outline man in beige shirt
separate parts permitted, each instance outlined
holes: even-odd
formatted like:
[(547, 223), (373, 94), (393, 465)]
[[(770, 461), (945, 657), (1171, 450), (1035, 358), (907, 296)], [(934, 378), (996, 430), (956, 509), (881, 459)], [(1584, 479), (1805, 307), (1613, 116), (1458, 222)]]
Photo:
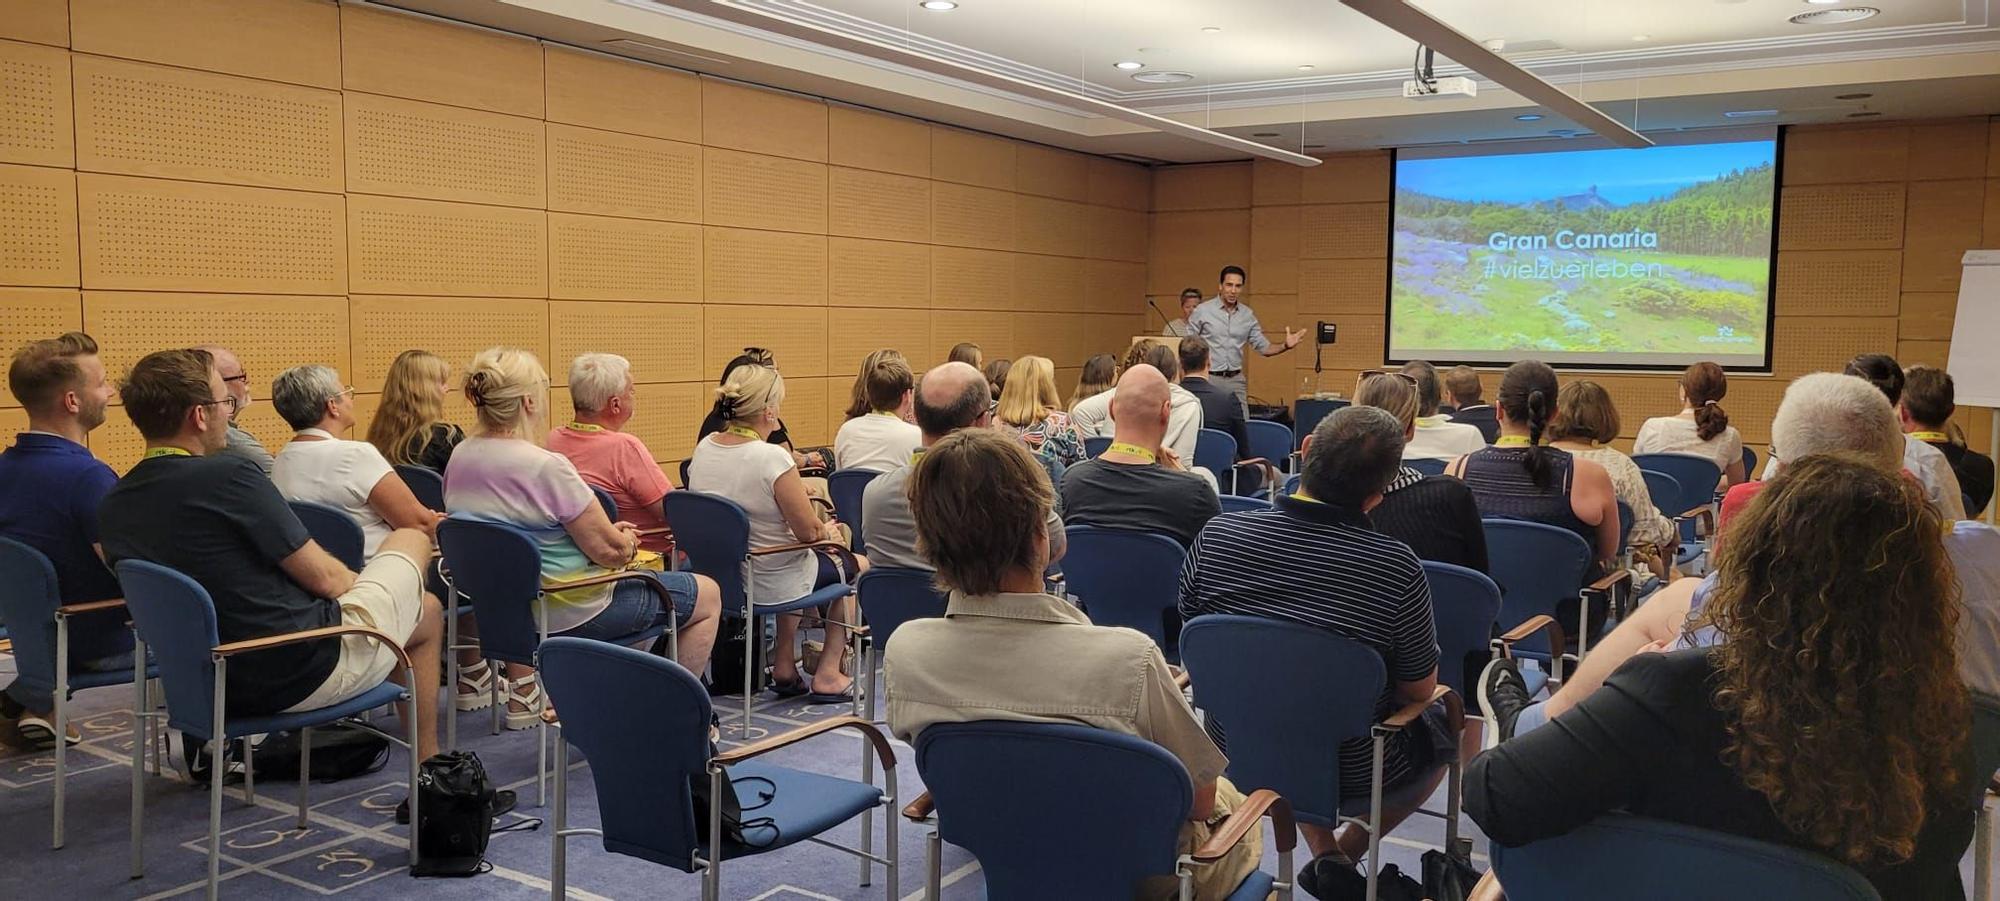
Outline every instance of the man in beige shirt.
[[(990, 720), (1080, 724), (1140, 737), (1160, 745), (1183, 763), (1195, 788), (1195, 800), (1179, 840), (1183, 854), (1200, 845), (1244, 798), (1222, 775), (1228, 762), (1201, 728), (1156, 645), (1136, 630), (1095, 626), (1067, 600), (1042, 592), (1042, 574), (1047, 562), (1046, 520), (1054, 495), (1043, 470), (1019, 443), (989, 430), (965, 430), (937, 442), (915, 468), (908, 490), (921, 550), (935, 568), (939, 583), (951, 590), (945, 617), (908, 622), (888, 649), (884, 669), (890, 726), (897, 736), (911, 742), (931, 724)], [(1262, 838), (1255, 831), (1223, 859), (1194, 871), (1197, 898), (1224, 898), (1258, 866)]]

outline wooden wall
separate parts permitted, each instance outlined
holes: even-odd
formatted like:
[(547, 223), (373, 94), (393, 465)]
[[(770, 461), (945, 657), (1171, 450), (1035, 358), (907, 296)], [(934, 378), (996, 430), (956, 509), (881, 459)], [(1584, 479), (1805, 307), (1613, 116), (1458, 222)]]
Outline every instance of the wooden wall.
[[(358, 387), (365, 421), (393, 356), (415, 346), (438, 352), (458, 365), (495, 343), (532, 347), (560, 386), (576, 353), (609, 350), (633, 359), (642, 399), (633, 428), (664, 462), (687, 455), (719, 368), (748, 344), (774, 349), (790, 390), (783, 414), (801, 443), (830, 442), (860, 357), (884, 345), (900, 348), (923, 368), (960, 340), (977, 340), (991, 357), (1036, 352), (1055, 358), (1067, 385), (1090, 352), (1121, 350), (1142, 319), (1151, 177), (1145, 168), (570, 50), (491, 32), (319, 0), (8, 0), (0, 5), (0, 346), (82, 327), (97, 337), (113, 374), (152, 349), (215, 341), (238, 350), (260, 399), (242, 418), (274, 450), (289, 434), (264, 397), (271, 377), (291, 364), (328, 362)], [(116, 467), (137, 459), (139, 435), (116, 411), (92, 446)], [(0, 390), (0, 430), (13, 431), (26, 417)], [(567, 392), (556, 390), (555, 414), (568, 416)]]
[[(1725, 406), (1748, 442), (1761, 448), (1769, 441), (1769, 421), (1790, 377), (1840, 366), (1857, 352), (1891, 351), (1905, 364), (1946, 365), (1963, 251), (1977, 247), (2000, 247), (2000, 119), (1958, 120), (1791, 128), (1786, 137), (1779, 220), (1773, 376), (1734, 376)], [(1324, 388), (1350, 394), (1358, 370), (1382, 365), (1391, 162), (1387, 152), (1333, 156), (1312, 170), (1261, 161), (1156, 169), (1148, 295), (1171, 312), (1181, 288), (1192, 286), (1213, 294), (1219, 267), (1236, 262), (1249, 270), (1248, 299), (1272, 336), (1285, 324), (1306, 328), (1321, 318), (1340, 324), (1340, 342), (1325, 351)], [(1646, 417), (1674, 412), (1677, 401), (1672, 376), (1591, 375), (1610, 389), (1619, 403), (1628, 440)], [(1312, 348), (1303, 345), (1285, 356), (1251, 359), (1251, 393), (1275, 402), (1296, 396), (1312, 379)], [(1976, 448), (1988, 444), (1988, 412), (1968, 409), (1958, 417)], [(1498, 375), (1486, 375), (1489, 399)]]

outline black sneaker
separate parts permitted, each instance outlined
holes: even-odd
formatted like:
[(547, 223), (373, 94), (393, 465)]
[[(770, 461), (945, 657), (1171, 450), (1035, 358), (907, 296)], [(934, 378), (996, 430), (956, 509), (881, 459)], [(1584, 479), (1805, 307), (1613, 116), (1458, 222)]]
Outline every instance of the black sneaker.
[[(513, 810), (517, 803), (517, 794), (511, 790), (499, 790), (494, 793), (488, 809), (489, 817), (496, 819)], [(409, 802), (407, 798), (395, 809), (395, 822), (400, 825), (409, 825), (410, 817)]]
[(1297, 874), (1296, 885), (1313, 898), (1329, 901), (1361, 896), (1365, 891), (1366, 878), (1356, 869), (1355, 862), (1336, 850), (1311, 859)]
[(1521, 712), (1532, 702), (1518, 665), (1514, 660), (1503, 657), (1495, 657), (1482, 672), (1477, 687), (1477, 701), (1483, 715), (1497, 731), (1499, 741), (1505, 741), (1513, 736), (1516, 721)]

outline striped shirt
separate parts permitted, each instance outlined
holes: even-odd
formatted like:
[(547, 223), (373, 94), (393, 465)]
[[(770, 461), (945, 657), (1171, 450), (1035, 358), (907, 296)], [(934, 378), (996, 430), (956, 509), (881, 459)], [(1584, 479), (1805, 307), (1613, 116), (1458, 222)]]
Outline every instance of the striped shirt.
[[(1209, 521), (1191, 549), (1183, 572), (1179, 610), (1188, 618), (1210, 613), (1254, 616), (1300, 623), (1329, 631), (1372, 647), (1382, 656), (1389, 682), (1377, 705), (1377, 720), (1396, 710), (1396, 683), (1420, 681), (1435, 672), (1439, 656), (1428, 584), (1416, 556), (1402, 543), (1373, 531), (1365, 515), (1355, 510), (1282, 496), (1274, 509), (1223, 514)], [(1344, 741), (1339, 750), (1343, 796), (1364, 795), (1370, 784), (1372, 745), (1367, 736)], [(1408, 729), (1392, 734), (1385, 748), (1384, 784), (1392, 784), (1410, 775), (1409, 741), (1425, 740)]]

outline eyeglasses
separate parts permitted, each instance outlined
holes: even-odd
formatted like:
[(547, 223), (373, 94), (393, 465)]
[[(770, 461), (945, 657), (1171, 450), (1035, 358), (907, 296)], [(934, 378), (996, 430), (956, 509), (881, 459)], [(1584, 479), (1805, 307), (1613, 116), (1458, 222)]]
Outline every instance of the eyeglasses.
[(196, 406), (213, 406), (226, 404), (228, 407), (228, 416), (233, 417), (239, 410), (239, 404), (236, 398), (232, 395), (220, 399), (199, 403)]
[(1378, 369), (1364, 370), (1360, 375), (1362, 382), (1380, 376), (1394, 376), (1400, 378), (1413, 387), (1417, 385), (1418, 381), (1415, 377), (1403, 372)]
[(222, 381), (226, 382), (241, 381), (247, 382), (249, 376), (247, 371), (234, 376), (223, 377)]

